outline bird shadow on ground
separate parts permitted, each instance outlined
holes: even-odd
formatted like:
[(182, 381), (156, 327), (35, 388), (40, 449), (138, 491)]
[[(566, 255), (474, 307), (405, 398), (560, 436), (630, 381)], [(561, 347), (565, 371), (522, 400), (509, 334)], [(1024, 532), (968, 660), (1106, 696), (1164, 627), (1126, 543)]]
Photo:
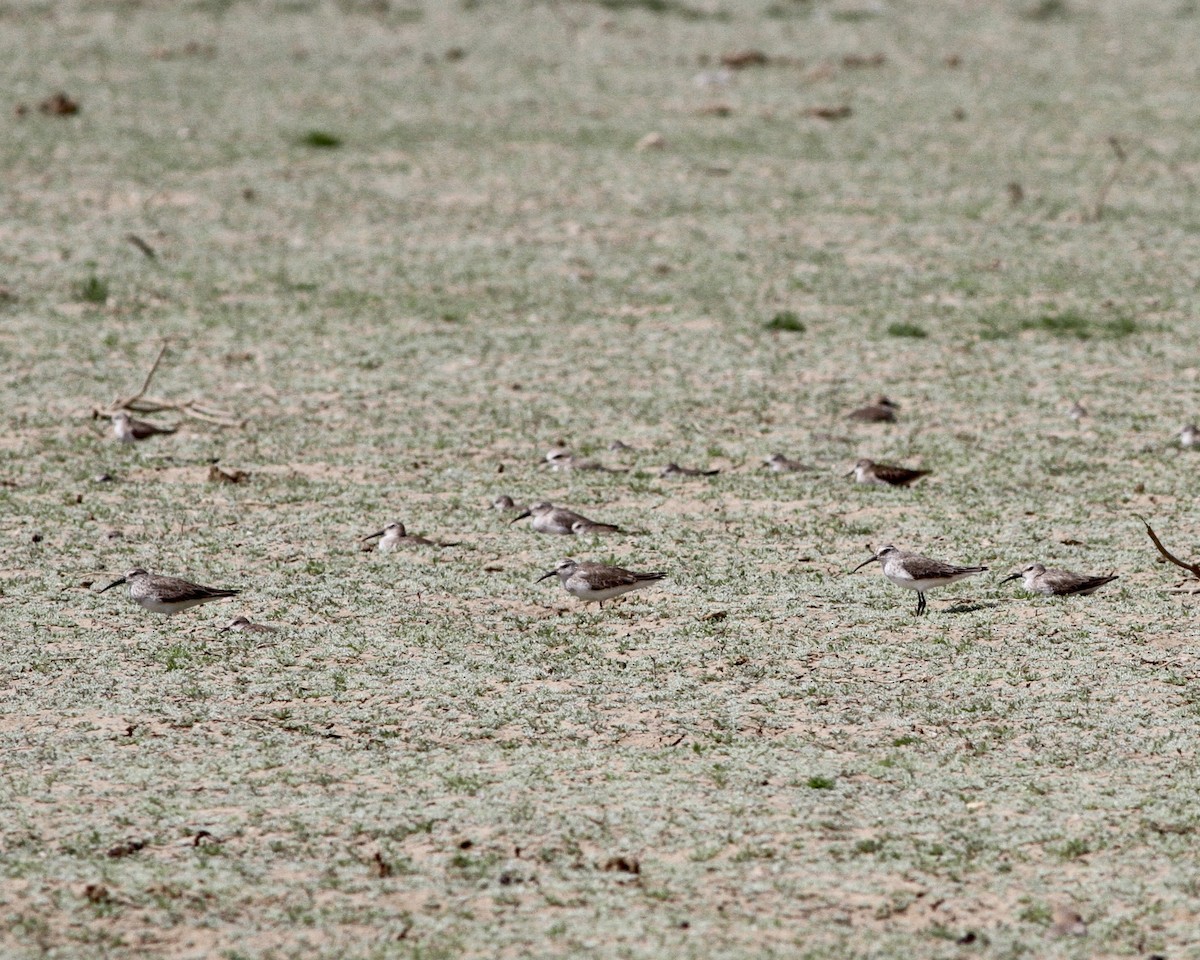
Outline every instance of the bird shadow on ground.
[(984, 601), (978, 601), (969, 600), (965, 601), (956, 601), (953, 606), (945, 608), (940, 612), (948, 614), (964, 614), (987, 609), (993, 609), (1003, 605), (1003, 601), (994, 600)]

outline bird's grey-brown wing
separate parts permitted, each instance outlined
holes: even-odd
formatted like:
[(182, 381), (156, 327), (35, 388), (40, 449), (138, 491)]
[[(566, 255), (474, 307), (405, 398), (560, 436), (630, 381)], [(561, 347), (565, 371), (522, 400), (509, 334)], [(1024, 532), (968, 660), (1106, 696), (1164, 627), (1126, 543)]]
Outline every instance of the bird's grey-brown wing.
[(152, 594), (162, 602), (181, 602), (186, 600), (228, 597), (237, 595), (240, 591), (209, 587), (180, 578), (167, 576), (154, 576), (146, 581), (146, 594)]
[(889, 407), (873, 404), (852, 411), (846, 418), (862, 422), (890, 422), (895, 420), (895, 412)]
[(131, 432), (135, 439), (145, 439), (155, 435), (167, 435), (172, 434), (177, 431), (175, 427), (162, 427), (143, 421), (132, 419), (129, 422)]
[(575, 576), (582, 576), (593, 590), (600, 591), (661, 579), (666, 575), (662, 573), (637, 573), (618, 567), (589, 562), (580, 564)]
[(891, 485), (905, 486), (930, 473), (930, 471), (883, 464), (875, 464), (874, 473), (877, 478)]
[(922, 556), (910, 555), (903, 558), (903, 566), (906, 572), (915, 580), (937, 579), (981, 572), (985, 572), (988, 567), (980, 566), (962, 566), (950, 564)]
[(1086, 595), (1117, 579), (1117, 575), (1099, 576), (1092, 576), (1079, 574), (1064, 570), (1047, 570), (1040, 579), (1051, 587), (1055, 595)]

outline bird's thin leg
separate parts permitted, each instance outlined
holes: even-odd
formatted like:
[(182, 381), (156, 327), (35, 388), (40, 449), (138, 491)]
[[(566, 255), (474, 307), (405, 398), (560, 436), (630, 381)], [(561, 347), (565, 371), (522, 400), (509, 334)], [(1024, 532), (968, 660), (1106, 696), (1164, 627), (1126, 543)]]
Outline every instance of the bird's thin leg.
[(918, 603), (916, 615), (919, 616), (926, 612), (926, 600), (923, 592), (918, 591)]

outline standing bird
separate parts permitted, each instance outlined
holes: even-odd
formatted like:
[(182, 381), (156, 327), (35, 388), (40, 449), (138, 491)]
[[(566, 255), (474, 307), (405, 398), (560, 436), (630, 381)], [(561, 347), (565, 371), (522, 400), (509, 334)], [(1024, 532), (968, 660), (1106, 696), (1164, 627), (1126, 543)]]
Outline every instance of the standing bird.
[(846, 476), (854, 476), (857, 483), (896, 486), (907, 486), (924, 476), (928, 475), (931, 471), (900, 466), (877, 463), (869, 459), (860, 459)]
[(579, 562), (572, 559), (566, 559), (537, 579), (537, 583), (557, 574), (566, 592), (585, 602), (597, 602), (601, 608), (604, 601), (644, 587), (665, 578), (666, 574), (661, 572), (637, 573), (613, 566), (591, 562)]
[[(527, 517), (532, 517), (531, 526), (536, 533), (546, 534), (571, 535), (575, 533), (574, 526), (581, 522), (588, 525), (596, 525), (594, 521), (566, 508), (556, 507), (548, 501), (534, 504), (514, 518), (510, 523), (514, 523)], [(603, 524), (613, 528), (607, 532), (623, 532), (614, 525)]]
[(881, 394), (875, 402), (857, 409), (847, 415), (847, 419), (863, 422), (894, 422), (900, 406)]
[(122, 584), (129, 584), (129, 598), (149, 611), (170, 616), (191, 607), (215, 600), (236, 596), (241, 591), (207, 587), (180, 578), (151, 574), (141, 568), (135, 568), (102, 589), (101, 593)]
[(1182, 448), (1189, 449), (1200, 445), (1200, 429), (1194, 424), (1189, 424), (1182, 428), (1179, 434), (1179, 443)]
[(664, 478), (670, 476), (686, 476), (690, 477), (709, 476), (720, 474), (720, 469), (702, 469), (682, 467), (672, 461), (666, 465), (659, 473), (660, 478)]
[(916, 591), (918, 595), (918, 604), (916, 612), (918, 616), (926, 612), (925, 591), (948, 585), (973, 575), (987, 571), (987, 566), (957, 566), (898, 549), (891, 545), (885, 545), (873, 556), (855, 568), (854, 573), (873, 562), (880, 562), (885, 576), (893, 583), (903, 588)]
[(1090, 595), (1103, 586), (1117, 579), (1118, 575), (1096, 576), (1083, 575), (1062, 569), (1048, 568), (1040, 563), (1031, 563), (1021, 570), (1003, 579), (1000, 584), (1023, 578), (1026, 591), (1039, 593), (1049, 596)]
[(460, 542), (438, 542), (416, 535), (408, 534), (404, 525), (398, 522), (392, 522), (379, 531), (360, 539), (363, 543), (376, 538), (381, 538), (377, 548), (380, 552), (389, 553), (403, 546), (421, 546), (444, 547), (458, 546)]
[(147, 439), (156, 435), (167, 435), (174, 434), (178, 428), (172, 427), (162, 427), (143, 421), (135, 419), (124, 409), (112, 415), (113, 431), (118, 441), (126, 444), (130, 444)]

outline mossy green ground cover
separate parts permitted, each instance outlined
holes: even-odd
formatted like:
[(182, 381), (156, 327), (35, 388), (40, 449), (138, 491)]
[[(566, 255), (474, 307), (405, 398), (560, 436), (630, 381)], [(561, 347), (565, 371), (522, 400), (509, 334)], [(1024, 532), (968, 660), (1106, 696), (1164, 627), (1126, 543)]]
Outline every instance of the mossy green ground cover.
[[(1199, 411), (1200, 100), (1195, 91), (1200, 11), (1184, 2), (1093, 3), (639, 2), (301, 3), (1, 3), (0, 351), (8, 426), (3, 449), (0, 951), (10, 956), (1126, 957), (1196, 953), (1197, 710), (1195, 605), (1156, 558), (1136, 517), (1147, 516), (1180, 554), (1198, 554), (1194, 458), (1168, 444)], [(179, 435), (120, 449), (91, 412), (136, 389), (164, 337), (172, 344), (151, 392), (235, 410), (240, 430), (184, 420)], [(669, 580), (597, 615), (536, 578), (564, 554), (671, 572)], [(933, 596), (928, 618), (876, 572), (846, 573), (884, 542), (994, 571)], [(236, 600), (162, 620), (97, 587), (134, 565), (246, 591)], [(564, 503), (637, 532), (596, 541), (540, 537), (486, 508), (498, 493)], [(1033, 600), (999, 578), (1031, 559), (1122, 578), (1092, 598)], [(390, 520), (463, 546), (438, 552), (361, 553), (357, 540)], [(842, 476), (859, 456), (933, 469), (913, 490), (858, 488)], [(629, 474), (552, 474), (537, 463), (560, 440)], [(851, 425), (843, 413), (881, 391), (903, 404), (896, 426)], [(1051, 938), (1054, 905), (1073, 904), (1088, 921), (1087, 936)], [(812, 474), (766, 474), (760, 459), (777, 450), (817, 466)], [(658, 479), (666, 461), (723, 467), (715, 479)], [(237, 612), (286, 629), (267, 636), (217, 632)], [(36, 105), (60, 88), (81, 103), (77, 116), (47, 116)], [(761, 49), (767, 65), (720, 74), (721, 54)], [(207, 483), (212, 458), (251, 474), (239, 486)], [(1091, 411), (1078, 426), (1065, 413), (1077, 398)]]

